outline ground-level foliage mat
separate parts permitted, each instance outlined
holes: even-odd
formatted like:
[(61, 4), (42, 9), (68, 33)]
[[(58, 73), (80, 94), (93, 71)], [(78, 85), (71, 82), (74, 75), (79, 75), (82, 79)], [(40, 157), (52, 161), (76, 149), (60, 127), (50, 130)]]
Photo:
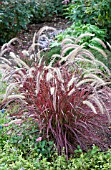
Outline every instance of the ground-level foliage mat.
[[(2, 110), (0, 113), (0, 125), (5, 125), (5, 126), (0, 127), (0, 169), (5, 170), (29, 170), (27, 169), (34, 170), (38, 169), (43, 170), (59, 170), (64, 169), (79, 170), (85, 169), (90, 170), (95, 169), (99, 170), (101, 169), (105, 170), (111, 168), (111, 152), (110, 150), (103, 152), (97, 147), (93, 145), (92, 149), (87, 151), (87, 153), (85, 153), (81, 150), (80, 146), (78, 146), (71, 158), (68, 160), (66, 160), (66, 155), (65, 157), (64, 153), (60, 156), (58, 156), (57, 152), (54, 147), (53, 142), (49, 141), (50, 142), (43, 141), (45, 140), (39, 141), (36, 140), (37, 136), (37, 129), (35, 132), (35, 127), (32, 127), (32, 129), (30, 129), (30, 133), (26, 131), (21, 136), (17, 134), (18, 127), (14, 123), (10, 124), (11, 128), (14, 127), (14, 129), (10, 131), (10, 126), (6, 126), (10, 121), (10, 119), (6, 111)], [(23, 128), (27, 128), (25, 122)]]

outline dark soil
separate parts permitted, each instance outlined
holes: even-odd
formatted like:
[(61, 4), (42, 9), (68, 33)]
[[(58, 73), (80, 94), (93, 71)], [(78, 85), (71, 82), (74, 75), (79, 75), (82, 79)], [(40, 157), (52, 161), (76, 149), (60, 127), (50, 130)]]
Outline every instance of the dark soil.
[[(16, 49), (16, 51), (20, 51), (24, 49), (26, 49), (27, 50), (30, 46), (32, 43), (32, 39), (34, 35), (34, 33), (40, 31), (38, 30), (44, 26), (48, 26), (56, 28), (58, 30), (64, 30), (72, 24), (66, 19), (60, 17), (56, 17), (56, 15), (51, 21), (38, 23), (34, 24), (33, 22), (33, 24), (29, 24), (27, 27), (27, 30), (23, 30), (15, 36), (20, 39), (22, 43), (22, 46), (19, 45), (18, 47), (18, 43), (16, 44), (17, 43), (12, 44), (14, 45), (14, 49)], [(1, 48), (2, 44), (1, 46), (0, 44), (0, 50)]]
[(60, 18), (56, 18), (56, 17), (50, 22), (45, 22), (34, 24), (29, 24), (27, 28), (27, 30), (20, 31), (22, 32), (18, 34), (17, 37), (22, 41), (23, 45), (23, 49), (26, 49), (31, 45), (32, 39), (34, 35), (34, 33), (40, 31), (38, 30), (44, 26), (50, 26), (56, 28), (58, 30), (65, 30), (69, 25), (70, 27), (71, 23), (69, 23), (67, 19)]

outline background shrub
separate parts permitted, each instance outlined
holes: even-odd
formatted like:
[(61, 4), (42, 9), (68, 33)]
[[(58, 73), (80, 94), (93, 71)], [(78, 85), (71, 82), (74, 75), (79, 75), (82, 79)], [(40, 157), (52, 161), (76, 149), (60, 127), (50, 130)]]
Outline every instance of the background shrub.
[(111, 41), (111, 35), (109, 30), (111, 29), (111, 12), (110, 5), (111, 7), (111, 2), (110, 0), (106, 1), (104, 0), (100, 1), (96, 0), (90, 0), (86, 1), (82, 0), (80, 1), (76, 0), (72, 0), (70, 4), (66, 6), (66, 15), (71, 21), (76, 22), (81, 21), (83, 23), (87, 23), (94, 24), (100, 27), (100, 28), (107, 29), (107, 40)]
[(28, 23), (29, 23), (32, 16), (30, 9), (30, 4), (25, 0), (21, 1), (23, 0), (15, 1), (9, 0), (5, 0), (1, 2), (0, 20), (0, 43), (3, 43), (7, 41), (16, 36), (17, 32), (20, 32), (21, 29), (25, 29), (28, 27), (26, 27)]
[(38, 1), (40, 0), (36, 0), (31, 3), (33, 8), (32, 9), (33, 19), (32, 17), (32, 22), (36, 23), (39, 22), (50, 21), (55, 17), (56, 19), (56, 16), (61, 16), (62, 14), (63, 9), (62, 0), (53, 0), (43, 1), (45, 0)]
[(16, 36), (17, 33), (21, 31), (21, 29), (27, 29), (27, 24), (31, 22), (37, 23), (38, 22), (48, 21), (52, 19), (55, 15), (61, 15), (63, 6), (62, 4), (62, 0), (61, 1), (57, 0), (56, 2), (53, 0), (46, 1), (42, 0), (41, 1), (35, 0), (28, 0), (30, 1), (24, 0), (17, 0), (19, 1), (13, 0), (2, 0), (0, 6), (1, 4), (0, 19), (0, 44), (1, 44), (8, 41), (12, 38)]
[[(90, 49), (90, 50), (94, 55), (97, 60), (102, 61), (105, 65), (109, 67), (110, 70), (111, 64), (111, 59), (110, 52), (105, 44), (103, 46), (103, 44), (105, 41), (106, 35), (106, 31), (105, 29), (101, 29), (95, 25), (87, 24), (82, 24), (81, 22), (78, 22), (74, 23), (64, 31), (57, 35), (51, 45), (51, 50), (44, 55), (48, 55), (50, 58), (50, 54), (52, 54), (55, 50), (56, 49), (56, 52), (60, 53), (59, 49), (57, 52), (57, 49), (61, 48), (60, 47), (61, 41), (65, 38), (69, 38), (71, 37), (76, 39), (77, 37), (89, 33), (93, 35), (91, 36), (83, 36), (78, 42), (79, 46), (80, 45), (84, 43), (85, 48)], [(101, 53), (94, 49), (92, 49), (88, 46), (94, 46), (104, 50), (105, 53), (106, 51), (107, 56), (106, 58), (104, 57), (103, 56)], [(100, 38), (99, 39), (103, 41), (103, 43), (100, 43), (100, 41), (92, 37)], [(68, 43), (70, 43), (69, 41)]]
[[(76, 38), (82, 34), (89, 33), (94, 34), (93, 36), (98, 38), (104, 41), (106, 36), (106, 31), (105, 29), (101, 29), (94, 25), (88, 24), (84, 24), (80, 22), (76, 22), (74, 23), (64, 31), (58, 35), (56, 37), (58, 41), (62, 41), (64, 38), (71, 37)], [(82, 38), (81, 39), (79, 42), (79, 44), (85, 43), (85, 47), (87, 47), (89, 45), (97, 46), (99, 47), (103, 47), (99, 45), (101, 44), (93, 41), (92, 42), (92, 37), (90, 36), (86, 36)]]

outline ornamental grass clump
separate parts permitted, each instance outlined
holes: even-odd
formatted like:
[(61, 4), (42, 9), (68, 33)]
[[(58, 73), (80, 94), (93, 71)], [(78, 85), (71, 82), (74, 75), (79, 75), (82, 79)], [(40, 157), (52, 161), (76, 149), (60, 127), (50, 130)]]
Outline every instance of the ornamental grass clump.
[[(16, 113), (14, 113), (10, 116), (15, 116), (16, 118), (25, 120), (30, 119), (37, 123), (40, 133), (42, 137), (48, 140), (53, 140), (56, 145), (59, 155), (64, 151), (68, 158), (69, 154), (73, 154), (78, 145), (80, 145), (81, 149), (85, 151), (89, 148), (94, 144), (98, 146), (102, 149), (107, 149), (109, 145), (109, 141), (107, 137), (110, 133), (109, 129), (110, 121), (110, 115), (111, 109), (110, 105), (111, 101), (111, 90), (108, 86), (110, 83), (108, 78), (110, 74), (110, 70), (103, 64), (95, 59), (93, 55), (90, 51), (84, 49), (84, 45), (79, 45), (73, 44), (71, 39), (64, 39), (61, 45), (62, 49), (60, 55), (53, 55), (50, 63), (46, 66), (44, 59), (40, 57), (40, 50), (36, 54), (34, 53), (33, 57), (33, 61), (31, 65), (29, 65), (24, 61), (22, 60), (20, 55), (17, 55), (10, 51), (10, 57), (13, 58), (13, 64), (8, 62), (12, 62), (8, 59), (1, 64), (2, 69), (7, 67), (7, 71), (3, 77), (9, 84), (5, 93), (2, 105), (5, 107), (7, 103), (16, 103), (20, 105), (20, 106)], [(87, 70), (78, 66), (77, 62), (81, 60), (81, 61), (88, 61), (94, 65), (95, 69)], [(102, 65), (104, 69), (103, 73), (100, 69), (98, 65)], [(71, 50), (69, 49), (73, 49), (70, 53), (66, 54), (67, 50)], [(71, 43), (67, 45), (67, 41), (70, 41)], [(57, 57), (59, 61), (54, 62)], [(32, 54), (29, 55), (29, 51), (26, 51), (30, 57)]]

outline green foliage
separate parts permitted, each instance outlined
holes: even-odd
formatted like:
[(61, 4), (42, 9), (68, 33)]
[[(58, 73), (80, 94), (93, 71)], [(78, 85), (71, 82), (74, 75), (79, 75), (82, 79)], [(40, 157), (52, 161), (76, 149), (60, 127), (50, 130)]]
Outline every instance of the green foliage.
[(62, 6), (62, 1), (57, 0), (56, 2), (53, 0), (49, 0), (48, 2), (43, 0), (40, 1), (36, 0), (29, 0), (27, 3), (27, 0), (17, 0), (19, 1), (13, 0), (2, 0), (0, 6), (1, 4), (0, 19), (0, 43), (8, 42), (7, 41), (16, 36), (17, 33), (21, 31), (21, 29), (27, 29), (27, 24), (31, 22), (37, 22), (51, 20), (53, 16), (58, 14), (62, 12), (63, 4)]
[[(91, 51), (94, 55), (95, 57), (98, 61), (102, 61), (110, 70), (111, 66), (111, 55), (110, 51), (109, 51), (106, 49), (103, 51), (107, 54), (107, 58), (104, 58), (101, 53), (100, 53), (97, 51), (93, 49), (91, 49)], [(102, 67), (101, 70), (103, 71)]]
[[(45, 55), (44, 56), (45, 60), (47, 64), (49, 64), (52, 58), (52, 55), (55, 54), (60, 54), (61, 47), (59, 45), (58, 48), (54, 43), (54, 41), (52, 45), (54, 46), (54, 47), (50, 47), (52, 48), (48, 51), (42, 53), (41, 56)], [(57, 44), (58, 44), (58, 43), (57, 42)], [(56, 49), (55, 47), (56, 46)]]
[(18, 148), (15, 147), (11, 144), (7, 142), (2, 150), (1, 148), (0, 151), (0, 169), (5, 170), (28, 170), (26, 169), (33, 170), (37, 170), (35, 169), (44, 170), (82, 170), (84, 169), (91, 170), (95, 169), (100, 170), (100, 169), (104, 170), (109, 169), (111, 168), (111, 152), (110, 150), (106, 152), (101, 152), (99, 148), (95, 146), (93, 146), (92, 150), (90, 150), (86, 153), (80, 152), (78, 149), (77, 152), (78, 154), (74, 157), (70, 159), (67, 161), (64, 155), (60, 156), (57, 155), (57, 153), (52, 154), (51, 156), (51, 160), (49, 160), (46, 158), (41, 159), (40, 157), (31, 157), (30, 154), (28, 158), (24, 158), (23, 155), (22, 151)]
[(55, 0), (57, 1), (53, 0), (47, 0), (49, 1), (40, 0), (42, 1), (36, 0), (35, 1), (34, 0), (32, 4), (33, 8), (32, 13), (33, 15), (32, 22), (50, 21), (54, 16), (57, 17), (54, 15), (61, 15), (63, 9), (62, 0)]
[(76, 158), (71, 160), (71, 164), (72, 164), (70, 168), (72, 169), (70, 170), (74, 169), (77, 170), (88, 169), (86, 170), (95, 169), (100, 170), (100, 169), (104, 170), (109, 169), (111, 168), (111, 156), (110, 158), (111, 153), (110, 150), (105, 153), (106, 152), (101, 152), (99, 148), (95, 146), (93, 146), (92, 150), (90, 150), (86, 153), (80, 153), (82, 152), (78, 150), (77, 154), (79, 155), (77, 159), (77, 156)]
[(26, 29), (28, 27), (26, 27), (28, 23), (29, 23), (32, 16), (30, 9), (30, 3), (26, 3), (28, 2), (25, 0), (14, 1), (10, 0), (6, 0), (2, 2), (1, 3), (0, 20), (0, 43), (1, 43), (5, 42), (12, 38), (16, 36), (17, 32), (18, 32), (22, 29)]
[(94, 24), (102, 28), (108, 29), (107, 30), (107, 39), (111, 40), (111, 35), (109, 30), (111, 29), (111, 10), (110, 5), (111, 7), (111, 1), (109, 0), (100, 0), (102, 1), (94, 0), (82, 0), (80, 1), (76, 0), (72, 0), (70, 4), (65, 8), (66, 12), (65, 13), (68, 18), (74, 22), (82, 21), (80, 22), (85, 23), (87, 23)]
[(6, 141), (8, 140), (8, 136), (7, 136), (5, 127), (2, 125), (8, 122), (9, 121), (4, 115), (3, 109), (1, 112), (0, 110), (0, 148), (4, 148), (2, 147), (4, 146)]
[(16, 170), (29, 169), (34, 169), (34, 167), (31, 162), (31, 159), (30, 162), (27, 160), (26, 160), (23, 158), (21, 150), (18, 150), (20, 149), (14, 147), (14, 146), (7, 142), (2, 150), (1, 148), (0, 151), (0, 169), (5, 170), (14, 170), (12, 169)]
[[(56, 49), (58, 49), (60, 45), (60, 43), (64, 38), (73, 37), (71, 38), (76, 38), (81, 35), (87, 33), (85, 34), (89, 33), (94, 34), (94, 37), (96, 37), (102, 40), (103, 41), (105, 41), (106, 34), (106, 30), (105, 29), (101, 29), (95, 25), (87, 24), (83, 24), (80, 22), (76, 22), (78, 23), (74, 23), (63, 32), (57, 35), (54, 42), (51, 45), (52, 48), (56, 47)], [(110, 52), (108, 50), (104, 49), (104, 47), (100, 44), (101, 43), (97, 41), (90, 36), (85, 36), (83, 37), (82, 37), (78, 43), (79, 45), (80, 43), (80, 45), (84, 43), (84, 46), (88, 49), (89, 49), (89, 45), (101, 48), (102, 49), (107, 53), (108, 57), (106, 58), (103, 57), (101, 53), (96, 50), (90, 49), (93, 54), (94, 54), (95, 58), (99, 60), (100, 61), (101, 61), (110, 68), (111, 66), (111, 59)], [(51, 51), (53, 51), (52, 49)]]
[(1, 79), (2, 77), (2, 73), (0, 71), (0, 105), (1, 103), (2, 98), (3, 100), (3, 95), (5, 92), (7, 85), (7, 83), (2, 81)]
[[(90, 33), (95, 35), (94, 36), (101, 39), (101, 40), (105, 40), (106, 31), (105, 29), (101, 29), (94, 25), (88, 24), (82, 24), (81, 22), (78, 22), (74, 23), (69, 27), (62, 33), (61, 33), (58, 35), (56, 37), (58, 41), (62, 41), (63, 39), (68, 37), (72, 37), (76, 38), (82, 34), (86, 33)], [(94, 45), (98, 46), (96, 45), (100, 46), (100, 44), (94, 41), (93, 41), (91, 36), (89, 36), (85, 37), (87, 36), (84, 37), (81, 39), (79, 44), (85, 43), (87, 47), (89, 45), (93, 45), (94, 47)]]
[(44, 139), (41, 138), (37, 129), (37, 125), (31, 122), (31, 118), (29, 121), (25, 122), (20, 126), (21, 121), (12, 120), (8, 117), (6, 111), (2, 109), (0, 113), (0, 148), (2, 148), (3, 149), (6, 143), (9, 142), (12, 146), (17, 148), (21, 150), (23, 157), (28, 158), (29, 156), (34, 158), (35, 156), (36, 158), (40, 156), (42, 158), (46, 158), (44, 157), (50, 158), (51, 154), (53, 153), (55, 149), (54, 145), (52, 141), (49, 141), (49, 142)]
[[(36, 126), (31, 126), (33, 127), (28, 129), (28, 128), (30, 125), (30, 123), (29, 122), (22, 124), (22, 126), (21, 127), (17, 127), (14, 125), (13, 124), (13, 128), (16, 128), (12, 131), (14, 132), (11, 132), (10, 137), (10, 143), (17, 147), (18, 148), (22, 151), (23, 155), (24, 158), (28, 158), (30, 155), (30, 159), (32, 156), (32, 158), (36, 157), (37, 159), (40, 155), (41, 158), (50, 158), (51, 154), (53, 153), (55, 149), (54, 145), (52, 141), (49, 141), (49, 142), (44, 139), (41, 138), (39, 134), (39, 131), (38, 131)], [(19, 133), (17, 133), (17, 129), (19, 128)], [(22, 131), (22, 129), (23, 128), (26, 130)]]

